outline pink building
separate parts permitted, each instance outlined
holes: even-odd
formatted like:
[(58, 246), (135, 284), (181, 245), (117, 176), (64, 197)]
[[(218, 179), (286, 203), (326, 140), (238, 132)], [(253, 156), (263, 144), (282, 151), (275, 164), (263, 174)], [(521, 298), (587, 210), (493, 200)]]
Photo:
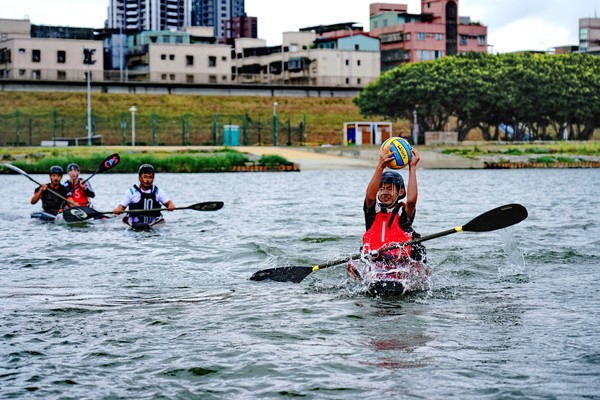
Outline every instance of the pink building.
[(487, 52), (487, 27), (477, 22), (471, 22), (469, 17), (459, 17), (458, 10), (459, 0), (421, 0), (421, 14), (414, 14), (408, 13), (406, 4), (374, 3), (370, 5), (370, 31), (371, 35), (379, 38), (381, 42), (381, 54), (382, 72), (392, 69), (399, 65), (406, 63), (429, 60), (434, 60), (447, 55), (454, 55), (469, 52)]

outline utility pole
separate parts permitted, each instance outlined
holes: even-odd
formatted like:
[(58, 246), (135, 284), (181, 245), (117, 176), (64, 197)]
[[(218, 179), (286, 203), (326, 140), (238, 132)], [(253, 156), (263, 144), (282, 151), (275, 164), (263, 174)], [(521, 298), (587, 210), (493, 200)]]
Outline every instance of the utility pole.
[(96, 61), (92, 59), (92, 55), (93, 56), (96, 50), (92, 49), (84, 48), (83, 51), (84, 58), (83, 62), (87, 67), (87, 72), (86, 76), (87, 80), (87, 127), (88, 145), (92, 145), (93, 140), (92, 129), (91, 99), (91, 67)]

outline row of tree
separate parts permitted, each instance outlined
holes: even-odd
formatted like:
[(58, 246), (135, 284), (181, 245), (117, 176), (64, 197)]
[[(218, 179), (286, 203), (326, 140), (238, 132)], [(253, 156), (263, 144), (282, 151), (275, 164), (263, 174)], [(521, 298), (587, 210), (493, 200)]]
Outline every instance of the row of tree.
[(390, 119), (412, 119), (414, 110), (418, 112), (420, 131), (443, 131), (451, 117), (455, 118), (459, 140), (463, 141), (472, 129), (480, 129), (486, 140), (497, 140), (502, 137), (510, 140), (559, 139), (566, 133), (569, 139), (587, 140), (591, 138), (595, 128), (600, 127), (600, 57), (584, 54), (553, 55), (549, 54), (516, 53), (492, 55), (480, 53), (471, 53), (458, 56), (444, 57), (436, 61), (407, 64), (385, 73), (376, 81), (368, 85), (354, 100), (364, 116), (383, 116)]

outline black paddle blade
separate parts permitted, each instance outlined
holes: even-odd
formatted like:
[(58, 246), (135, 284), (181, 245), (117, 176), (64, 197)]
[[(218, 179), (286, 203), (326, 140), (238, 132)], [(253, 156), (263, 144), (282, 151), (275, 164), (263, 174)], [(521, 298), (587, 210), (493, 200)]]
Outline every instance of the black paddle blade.
[(518, 223), (527, 218), (528, 214), (527, 209), (523, 206), (519, 204), (508, 204), (488, 211), (478, 216), (470, 221), (462, 227), (462, 231), (479, 232), (486, 232), (504, 228)]
[(71, 222), (84, 221), (88, 219), (93, 218), (101, 214), (89, 207), (80, 206), (80, 207), (67, 208), (63, 210), (63, 217), (66, 222)]
[(291, 266), (293, 267), (281, 267), (262, 270), (255, 273), (249, 279), (255, 281), (271, 280), (281, 282), (290, 282), (299, 283), (307, 277), (313, 271), (313, 267)]
[(97, 173), (102, 172), (113, 168), (119, 164), (120, 162), (120, 158), (119, 154), (116, 153), (109, 156), (100, 164)]
[(210, 202), (204, 202), (195, 204), (186, 208), (192, 209), (198, 211), (215, 211), (220, 209), (223, 208), (224, 204), (223, 202), (217, 201), (214, 201)]

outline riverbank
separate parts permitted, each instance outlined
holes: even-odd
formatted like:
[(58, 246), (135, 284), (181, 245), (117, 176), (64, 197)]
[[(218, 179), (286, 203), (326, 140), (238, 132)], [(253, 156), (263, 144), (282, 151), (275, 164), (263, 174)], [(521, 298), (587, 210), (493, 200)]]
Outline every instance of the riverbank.
[[(379, 146), (240, 146), (224, 148), (220, 146), (91, 146), (59, 148), (27, 147), (6, 147), (1, 162), (30, 163), (49, 157), (38, 172), (47, 171), (48, 163), (65, 164), (72, 162), (84, 162), (92, 173), (97, 166), (97, 160), (111, 153), (120, 153), (125, 160), (116, 172), (135, 172), (135, 168), (141, 162), (159, 163), (164, 171), (173, 172), (244, 172), (346, 169), (371, 169), (376, 164), (379, 153)], [(534, 168), (600, 168), (600, 142), (566, 142), (510, 143), (469, 142), (456, 146), (417, 146), (421, 156), (419, 167), (425, 169), (479, 169)]]

